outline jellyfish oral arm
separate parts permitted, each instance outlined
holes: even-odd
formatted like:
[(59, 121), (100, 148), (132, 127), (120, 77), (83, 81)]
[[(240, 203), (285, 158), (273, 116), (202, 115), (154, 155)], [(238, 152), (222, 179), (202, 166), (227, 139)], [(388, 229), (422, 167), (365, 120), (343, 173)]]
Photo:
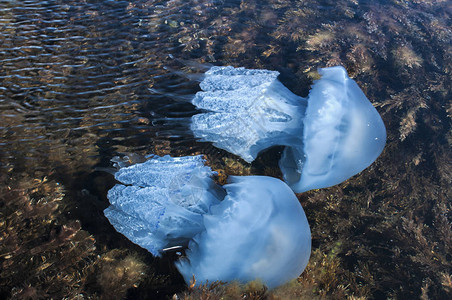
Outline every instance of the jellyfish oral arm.
[(224, 67), (212, 67), (206, 74), (200, 85), (203, 91), (197, 93), (192, 101), (195, 106), (209, 112), (195, 115), (192, 118), (191, 128), (195, 136), (202, 141), (209, 141), (219, 148), (224, 149), (241, 157), (248, 162), (253, 161), (261, 151), (275, 145), (284, 145), (293, 143), (301, 140), (302, 121), (299, 115), (304, 115), (306, 100), (292, 93), (276, 79), (279, 73), (275, 71), (259, 70), (250, 70), (242, 68)]

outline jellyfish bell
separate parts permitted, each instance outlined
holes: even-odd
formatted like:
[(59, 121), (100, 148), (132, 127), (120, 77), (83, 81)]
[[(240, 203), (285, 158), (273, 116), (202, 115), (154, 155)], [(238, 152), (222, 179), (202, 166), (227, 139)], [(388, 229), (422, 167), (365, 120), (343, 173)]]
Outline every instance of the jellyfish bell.
[(285, 180), (295, 192), (300, 192), (335, 185), (349, 178), (369, 166), (379, 155), (384, 147), (386, 139), (386, 130), (378, 113), (355, 82), (349, 78), (344, 67), (337, 66), (318, 70), (322, 78), (316, 81), (306, 99), (293, 94), (277, 80), (278, 72), (273, 71), (226, 67), (214, 67), (209, 70), (200, 86), (203, 91), (197, 93), (191, 103), (209, 112), (192, 116), (191, 128), (195, 136), (204, 141), (210, 141), (216, 146), (235, 154), (250, 162), (254, 160), (259, 152), (276, 145), (286, 146), (279, 164)]
[(193, 276), (200, 282), (220, 280), (225, 281), (237, 280), (241, 282), (246, 282), (259, 279), (271, 289), (299, 276), (305, 268), (309, 259), (311, 248), (311, 241), (309, 225), (303, 210), (292, 190), (285, 183), (278, 179), (264, 176), (231, 177), (230, 183), (224, 186), (227, 194), (221, 203), (212, 207), (210, 213), (203, 216), (206, 230), (193, 238), (186, 253), (187, 257), (176, 263), (178, 269), (188, 283)]
[(299, 276), (306, 266), (310, 255), (311, 242), (309, 225), (303, 210), (292, 190), (282, 181), (275, 178), (260, 176), (231, 177), (229, 184), (222, 187), (214, 183), (211, 177), (213, 173), (200, 156), (175, 158), (155, 156), (146, 162), (122, 168), (118, 172), (115, 177), (120, 182), (108, 192), (108, 197), (111, 205), (104, 211), (105, 215), (117, 231), (156, 256), (169, 249), (180, 249), (180, 246), (188, 247), (185, 257), (175, 264), (188, 284), (195, 277), (198, 284), (217, 280), (226, 281), (237, 280), (243, 282), (259, 279), (270, 288), (275, 287)]
[(285, 149), (279, 164), (285, 180), (295, 192), (299, 192), (336, 185), (346, 180), (366, 168), (375, 161), (384, 148), (386, 140), (386, 132), (384, 124), (380, 116), (356, 83), (347, 76), (347, 71), (342, 67), (336, 67), (320, 69), (321, 79), (315, 82), (309, 94), (307, 109), (303, 121), (303, 145), (291, 145)]

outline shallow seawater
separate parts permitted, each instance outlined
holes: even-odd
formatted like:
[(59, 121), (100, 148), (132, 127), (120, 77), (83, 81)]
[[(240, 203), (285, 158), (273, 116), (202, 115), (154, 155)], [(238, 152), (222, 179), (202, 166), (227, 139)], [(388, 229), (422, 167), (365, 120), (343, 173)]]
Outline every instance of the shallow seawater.
[[(280, 81), (298, 95), (306, 96), (319, 67), (343, 65), (380, 112), (388, 130), (388, 144), (381, 157), (369, 168), (341, 185), (298, 195), (312, 227), (313, 251), (310, 264), (297, 282), (273, 291), (255, 290), (263, 299), (324, 298), (393, 298), (420, 297), (443, 300), (452, 297), (452, 213), (451, 132), (452, 8), (450, 1), (433, 0), (391, 1), (326, 0), (310, 1), (269, 0), (265, 1), (176, 0), (170, 1), (34, 1), (0, 0), (0, 262), (0, 298), (28, 299), (53, 298), (170, 298), (176, 293), (187, 299), (197, 299), (202, 292), (220, 297), (238, 291), (221, 285), (211, 289), (188, 289), (172, 264), (178, 253), (170, 253), (162, 259), (156, 259), (115, 232), (101, 212), (109, 205), (105, 195), (115, 182), (110, 172), (112, 157), (128, 155), (131, 161), (140, 161), (140, 155), (151, 154), (180, 156), (205, 153), (210, 164), (224, 176), (234, 174), (260, 174), (280, 176), (276, 163), (281, 149), (276, 148), (264, 153), (251, 165), (207, 143), (197, 143), (189, 129), (189, 119), (197, 110), (188, 102), (199, 89), (200, 74), (211, 65), (229, 65), (280, 71)], [(254, 288), (248, 286), (239, 291), (240, 297), (252, 295)]]

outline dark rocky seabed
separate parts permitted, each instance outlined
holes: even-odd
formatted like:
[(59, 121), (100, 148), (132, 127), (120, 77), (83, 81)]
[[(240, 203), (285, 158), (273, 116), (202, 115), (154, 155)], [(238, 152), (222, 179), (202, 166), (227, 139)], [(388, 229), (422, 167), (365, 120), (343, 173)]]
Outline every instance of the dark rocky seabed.
[[(296, 1), (282, 0), (254, 1), (148, 1), (0, 0), (0, 299), (119, 299), (172, 299), (216, 299), (411, 299), (452, 299), (452, 150), (452, 97), (451, 93), (452, 51), (451, 2), (446, 0), (368, 1), (349, 0)], [(178, 257), (174, 252), (159, 260), (115, 232), (101, 212), (109, 205), (105, 192), (115, 184), (109, 170), (111, 157), (127, 155), (132, 162), (147, 153), (179, 155), (206, 154), (209, 164), (220, 173), (219, 181), (232, 174), (260, 174), (280, 176), (276, 163), (281, 149), (276, 148), (264, 153), (251, 165), (206, 143), (196, 142), (189, 129), (189, 118), (197, 112), (188, 101), (198, 89), (199, 74), (210, 64), (276, 70), (281, 73), (280, 80), (296, 94), (306, 95), (319, 67), (344, 65), (382, 115), (388, 131), (387, 145), (383, 153), (371, 167), (338, 186), (298, 195), (312, 227), (313, 253), (306, 271), (295, 281), (270, 292), (256, 281), (247, 285), (217, 283), (196, 288), (187, 287), (171, 263)]]

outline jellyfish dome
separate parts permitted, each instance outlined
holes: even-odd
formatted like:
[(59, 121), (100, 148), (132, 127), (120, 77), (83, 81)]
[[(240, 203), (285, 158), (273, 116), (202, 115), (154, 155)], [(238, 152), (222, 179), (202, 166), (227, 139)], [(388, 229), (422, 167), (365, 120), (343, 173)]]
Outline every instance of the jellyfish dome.
[(346, 70), (341, 66), (319, 69), (321, 78), (315, 82), (307, 98), (296, 96), (286, 88), (277, 80), (278, 72), (262, 70), (248, 70), (243, 68), (221, 67), (214, 67), (207, 72), (200, 86), (203, 91), (198, 92), (192, 101), (194, 105), (209, 112), (193, 115), (191, 128), (195, 136), (204, 141), (209, 141), (218, 147), (240, 156), (248, 162), (253, 161), (259, 152), (275, 145), (286, 146), (279, 164), (285, 180), (295, 192), (299, 192), (336, 185), (365, 169), (381, 154), (386, 141), (386, 131), (381, 117), (356, 83), (348, 77)]
[(276, 287), (300, 275), (308, 263), (311, 249), (311, 241), (309, 225), (303, 210), (292, 190), (285, 183), (278, 179), (264, 176), (245, 176), (241, 177), (231, 177), (230, 183), (224, 186), (227, 194), (224, 200), (219, 204), (211, 207), (211, 212), (203, 216), (206, 230), (195, 236), (189, 244), (187, 252), (187, 258), (179, 261), (176, 265), (187, 282), (194, 276), (201, 282), (216, 280), (228, 281), (235, 280), (247, 282), (258, 278), (270, 288)]
[(293, 191), (280, 179), (262, 176), (231, 177), (229, 183), (222, 187), (214, 183), (211, 177), (213, 173), (200, 156), (175, 158), (156, 156), (146, 162), (122, 168), (116, 174), (116, 179), (121, 182), (109, 191), (108, 196), (111, 206), (105, 210), (105, 214), (114, 228), (135, 243), (148, 250), (154, 255), (159, 256), (168, 248), (176, 246), (188, 247), (185, 257), (176, 262), (176, 266), (188, 284), (195, 277), (197, 283), (237, 280), (243, 282), (259, 279), (271, 289), (301, 275), (308, 262), (311, 248), (311, 241), (309, 225), (304, 212)]

